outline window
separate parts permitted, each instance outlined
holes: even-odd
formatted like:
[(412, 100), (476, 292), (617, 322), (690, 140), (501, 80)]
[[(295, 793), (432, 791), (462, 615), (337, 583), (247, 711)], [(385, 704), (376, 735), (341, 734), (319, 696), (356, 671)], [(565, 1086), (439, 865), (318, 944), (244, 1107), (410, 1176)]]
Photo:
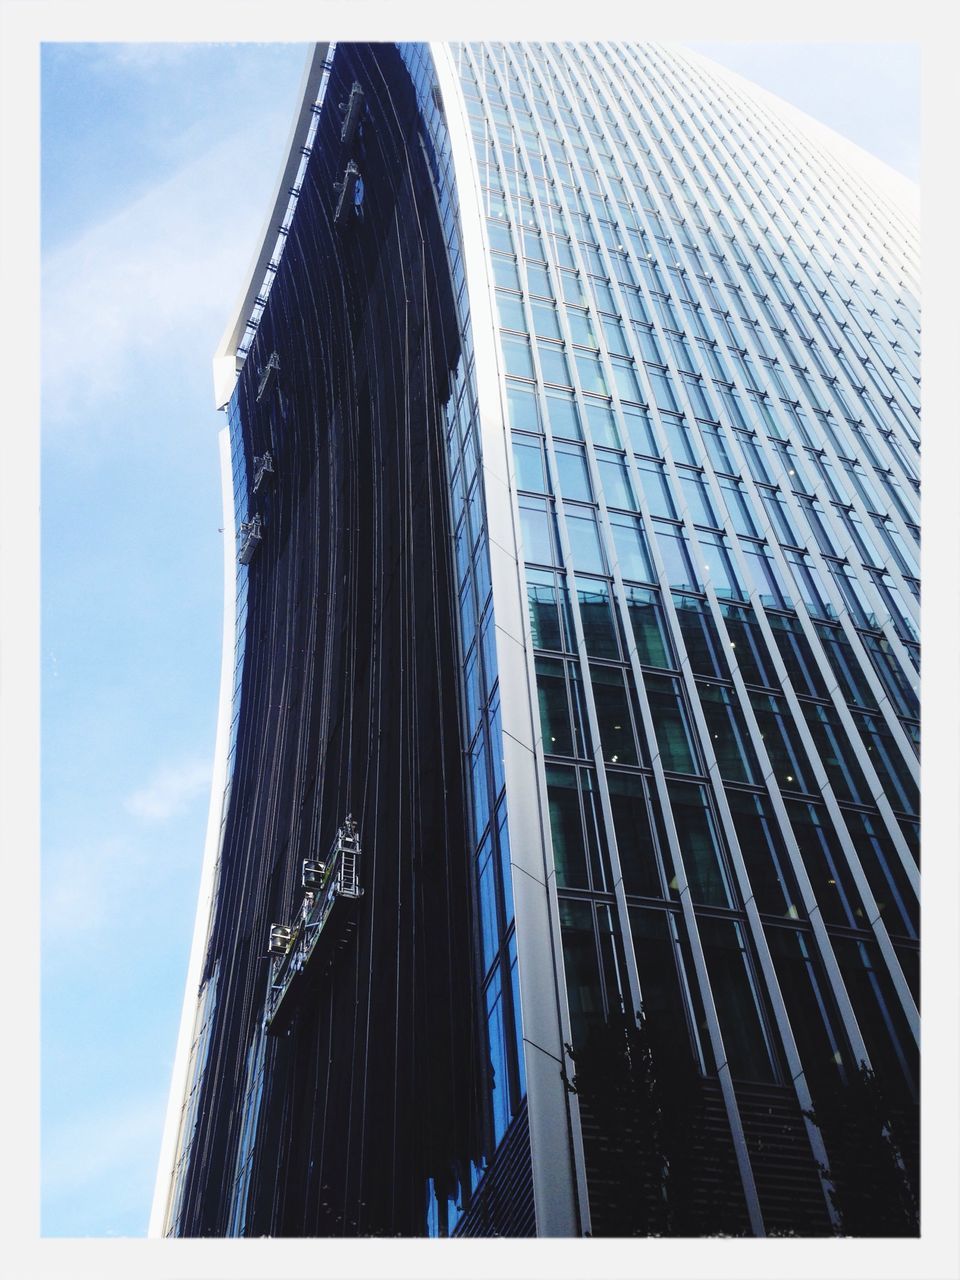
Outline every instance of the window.
[(670, 643), (666, 631), (659, 591), (628, 584), (625, 588), (627, 605), (640, 664), (658, 668), (671, 668), (675, 666)]
[(674, 594), (674, 604), (687, 655), (692, 671), (696, 674), (725, 679), (729, 676), (729, 669), (723, 645), (706, 602), (697, 598)]
[(572, 385), (567, 359), (561, 347), (541, 341), (537, 344), (542, 374), (545, 382), (568, 386)]
[(735, 573), (727, 542), (723, 535), (705, 532), (699, 532), (698, 540), (703, 558), (706, 578), (720, 598), (746, 598), (746, 594)]
[(544, 463), (542, 445), (540, 439), (514, 433), (512, 437), (512, 447), (517, 486), (520, 489), (541, 493), (549, 492)]
[(574, 652), (573, 631), (570, 617), (568, 593), (564, 576), (548, 570), (528, 569), (526, 575), (528, 608), (533, 643), (536, 648), (558, 651)]
[(525, 560), (548, 565), (560, 564), (555, 518), (552, 505), (543, 499), (521, 497), (518, 502), (521, 526), (522, 549)]
[(736, 921), (699, 917), (698, 928), (706, 960), (725, 1049), (732, 1076), (744, 1080), (776, 1082), (776, 1075), (761, 1016), (758, 994), (753, 980), (742, 926)]
[(507, 382), (507, 397), (508, 419), (511, 428), (533, 432), (541, 432), (538, 402), (535, 390), (518, 383)]
[(616, 622), (612, 606), (609, 583), (604, 580), (590, 579), (578, 577), (576, 581), (577, 597), (587, 653), (592, 657), (619, 661), (621, 656)]
[(501, 346), (503, 353), (505, 370), (507, 374), (525, 378), (533, 379), (534, 373), (532, 357), (528, 338), (516, 338), (501, 333)]
[(576, 663), (538, 656), (535, 665), (542, 736), (545, 754), (585, 757), (587, 749), (579, 669)]
[(558, 442), (556, 446), (556, 462), (558, 474), (559, 490), (565, 498), (588, 502), (594, 500), (587, 467), (586, 458), (583, 446)]
[(819, 805), (787, 800), (786, 809), (805, 869), (824, 920), (828, 924), (857, 928), (867, 928), (868, 922), (864, 909), (854, 885), (843, 853), (825, 810)]
[(548, 390), (546, 394), (547, 413), (551, 431), (555, 436), (578, 440), (584, 439), (576, 400), (573, 393)]
[[(813, 774), (801, 745), (785, 699), (771, 694), (751, 693), (750, 698), (761, 736), (777, 782), (782, 790), (810, 792), (814, 787)], [(812, 704), (802, 704), (805, 709)]]
[(640, 518), (611, 512), (609, 516), (614, 545), (622, 578), (645, 582), (655, 582), (656, 578), (650, 559), (646, 538)]
[(761, 774), (738, 701), (732, 691), (722, 686), (698, 682), (698, 693), (720, 773), (724, 780), (757, 784), (761, 783)]
[(615, 417), (608, 401), (594, 398), (585, 398), (584, 406), (592, 440), (598, 445), (619, 449), (621, 444)]
[(658, 546), (663, 559), (666, 581), (671, 588), (698, 591), (702, 588), (689, 556), (682, 530), (672, 526), (657, 523), (655, 530)]
[(590, 671), (603, 758), (610, 763), (630, 764), (637, 765), (639, 761), (631, 711), (632, 679), (629, 673), (620, 668), (605, 667), (591, 663)]
[(547, 766), (547, 787), (553, 851), (558, 887), (563, 888), (594, 889), (603, 893), (609, 882), (603, 823), (592, 770), (551, 764)]
[(568, 504), (564, 508), (569, 539), (571, 547), (572, 567), (581, 572), (604, 575), (607, 571), (597, 525), (595, 512), (591, 509), (583, 507), (574, 507)]
[(677, 512), (672, 497), (669, 484), (663, 463), (643, 460), (637, 462), (637, 469), (651, 515), (671, 519), (677, 519)]
[(856, 803), (869, 804), (872, 798), (861, 769), (857, 762), (851, 745), (835, 711), (831, 707), (801, 702), (804, 717), (819, 757), (838, 799)]
[(689, 728), (684, 696), (681, 684), (678, 678), (645, 673), (644, 683), (648, 699), (662, 767), (667, 771), (682, 773), (700, 773), (699, 767)]
[(601, 485), (608, 506), (636, 510), (637, 505), (624, 460), (621, 456), (597, 451), (597, 459)]
[(690, 517), (694, 523), (713, 527), (720, 527), (711, 502), (709, 492), (701, 473), (683, 470), (679, 472), (682, 489)]
[(808, 696), (826, 699), (829, 695), (819, 668), (798, 619), (770, 613), (767, 618), (789, 678), (796, 693), (801, 696)]
[(765, 796), (727, 789), (726, 794), (739, 845), (759, 911), (766, 914), (796, 919), (805, 915), (794, 873), (785, 849), (776, 821), (771, 817), (769, 801)]
[(706, 789), (699, 785), (670, 782), (668, 788), (672, 814), (676, 828), (679, 846), (692, 896), (695, 902), (723, 907), (733, 906), (728, 876), (722, 862), (718, 835), (713, 817), (708, 804)]
[(650, 815), (650, 799), (645, 778), (641, 775), (624, 773), (611, 769), (606, 772), (611, 806), (625, 892), (651, 898), (665, 898), (665, 887)]

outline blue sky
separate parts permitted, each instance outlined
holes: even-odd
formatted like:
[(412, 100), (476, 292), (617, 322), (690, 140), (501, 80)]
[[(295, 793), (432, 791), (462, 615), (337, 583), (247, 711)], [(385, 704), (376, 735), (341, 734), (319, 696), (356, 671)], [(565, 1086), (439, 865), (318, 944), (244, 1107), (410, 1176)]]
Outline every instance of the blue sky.
[[(51, 1236), (139, 1236), (146, 1228), (183, 992), (204, 837), (219, 678), (222, 572), (220, 493), (210, 360), (243, 282), (283, 153), (307, 49), (293, 45), (65, 45), (45, 45), (42, 60), (42, 905), (42, 1231)], [(919, 54), (907, 46), (695, 45), (917, 177)]]

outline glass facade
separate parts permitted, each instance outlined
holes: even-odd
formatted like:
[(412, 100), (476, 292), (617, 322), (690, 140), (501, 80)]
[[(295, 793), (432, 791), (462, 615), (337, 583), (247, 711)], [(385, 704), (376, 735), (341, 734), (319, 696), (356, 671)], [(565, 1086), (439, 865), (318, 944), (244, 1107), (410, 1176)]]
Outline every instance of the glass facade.
[[(476, 1046), (482, 1065), (482, 1140), (450, 1170), (430, 1169), (422, 1229), (431, 1235), (510, 1233), (496, 1206), (505, 1173), (532, 1189), (537, 1230), (547, 1230), (549, 1195), (572, 1206), (564, 1234), (851, 1234), (849, 1188), (859, 1175), (834, 1118), (868, 1078), (878, 1084), (907, 1182), (916, 1170), (918, 905), (919, 329), (916, 234), (897, 209), (798, 131), (703, 63), (666, 47), (603, 44), (397, 46), (416, 101), (455, 317), (457, 357), (441, 407), (471, 892), (475, 919)], [(248, 1043), (231, 1233), (239, 1233), (264, 1097), (264, 1036)], [(625, 1098), (636, 1085), (636, 1035), (653, 1065), (642, 1087), (663, 1122), (654, 1141)], [(625, 1177), (648, 1187), (653, 1149), (673, 1172), (656, 1193), (619, 1209)], [(241, 703), (246, 576), (240, 571), (236, 707)], [(242, 447), (234, 468), (238, 523), (248, 519)], [(541, 1154), (548, 1129), (565, 1147), (552, 1171)], [(635, 1166), (610, 1162), (613, 1130)], [(708, 1162), (725, 1171), (722, 1194), (705, 1182)], [(696, 1168), (682, 1154), (695, 1141), (705, 1153)]]
[[(743, 1085), (776, 1085), (815, 1110), (827, 1060), (836, 1078), (867, 1061), (902, 1103), (913, 1101), (916, 1009), (908, 975), (916, 957), (917, 868), (900, 823), (917, 815), (918, 316), (915, 236), (899, 214), (703, 66), (665, 48), (465, 45), (455, 49), (482, 196), (499, 344), (499, 381), (517, 503), (572, 1044), (584, 1053), (596, 1022), (662, 1005), (663, 959), (647, 939), (678, 939), (674, 1014), (698, 1071), (731, 1078), (725, 1101), (733, 1134), (747, 1121)], [(740, 1165), (754, 1227), (771, 1192)]]

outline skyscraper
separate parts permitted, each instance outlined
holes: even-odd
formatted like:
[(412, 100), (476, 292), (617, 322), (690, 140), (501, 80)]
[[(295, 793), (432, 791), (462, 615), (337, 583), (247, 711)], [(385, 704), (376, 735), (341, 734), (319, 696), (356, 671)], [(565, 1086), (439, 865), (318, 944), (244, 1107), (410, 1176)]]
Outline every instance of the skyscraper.
[(908, 1234), (916, 1231), (918, 968), (918, 318), (915, 235), (903, 212), (768, 102), (680, 50), (614, 45), (336, 45), (316, 47), (264, 245), (216, 363), (229, 545), (218, 760), (195, 941), (152, 1231), (180, 1235)]

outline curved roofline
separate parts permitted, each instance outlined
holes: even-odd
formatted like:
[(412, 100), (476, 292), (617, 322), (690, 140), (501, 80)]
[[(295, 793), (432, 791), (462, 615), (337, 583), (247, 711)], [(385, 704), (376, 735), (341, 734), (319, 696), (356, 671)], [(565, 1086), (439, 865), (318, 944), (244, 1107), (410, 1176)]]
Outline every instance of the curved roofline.
[(248, 274), (248, 280), (213, 358), (214, 389), (217, 409), (224, 408), (231, 395), (243, 358), (238, 349), (276, 247), (277, 237), (288, 207), (302, 157), (301, 150), (306, 144), (310, 130), (313, 108), (319, 95), (330, 47), (330, 41), (316, 43), (308, 57), (301, 84), (300, 106), (289, 136), (286, 158), (278, 176), (274, 199), (262, 229), (259, 244)]

